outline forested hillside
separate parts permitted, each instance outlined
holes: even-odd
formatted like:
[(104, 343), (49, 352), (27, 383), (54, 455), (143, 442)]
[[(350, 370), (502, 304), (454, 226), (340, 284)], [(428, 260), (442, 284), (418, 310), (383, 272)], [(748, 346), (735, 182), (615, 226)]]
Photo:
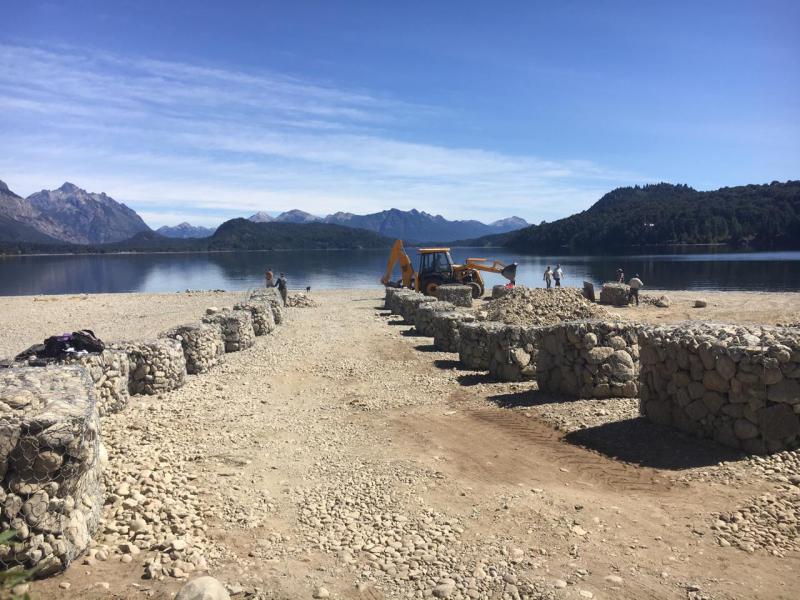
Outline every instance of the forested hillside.
[(588, 210), (554, 222), (532, 226), (504, 236), (480, 240), (482, 244), (493, 241), (520, 251), (538, 251), (562, 249), (598, 252), (606, 250), (640, 246), (661, 246), (679, 244), (726, 244), (763, 250), (772, 249), (800, 249), (800, 181), (724, 188), (715, 191), (699, 192), (685, 185), (660, 184), (616, 189), (604, 196)]

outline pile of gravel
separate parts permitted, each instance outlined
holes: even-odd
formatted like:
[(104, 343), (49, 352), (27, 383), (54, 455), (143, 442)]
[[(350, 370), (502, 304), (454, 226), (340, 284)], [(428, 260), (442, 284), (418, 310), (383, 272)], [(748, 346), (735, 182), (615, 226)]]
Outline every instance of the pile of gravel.
[(320, 305), (317, 301), (306, 294), (302, 293), (292, 293), (287, 296), (286, 306), (296, 308), (315, 308)]
[(545, 325), (568, 321), (591, 319), (608, 319), (610, 315), (607, 311), (587, 300), (577, 288), (564, 288), (550, 289), (517, 287), (506, 295), (491, 302), (487, 312), (487, 319), (517, 325)]

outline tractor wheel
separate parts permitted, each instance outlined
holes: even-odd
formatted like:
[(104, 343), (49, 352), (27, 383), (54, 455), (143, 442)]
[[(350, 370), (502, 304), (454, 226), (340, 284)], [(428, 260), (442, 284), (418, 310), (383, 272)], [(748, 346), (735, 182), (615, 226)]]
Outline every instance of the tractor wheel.
[(430, 296), (435, 296), (435, 291), (443, 282), (438, 276), (433, 278), (426, 279), (421, 282), (421, 290), (423, 294)]
[(472, 295), (473, 299), (478, 299), (482, 297), (484, 292), (483, 287), (479, 283), (475, 282), (471, 282), (466, 285), (469, 285), (472, 291)]

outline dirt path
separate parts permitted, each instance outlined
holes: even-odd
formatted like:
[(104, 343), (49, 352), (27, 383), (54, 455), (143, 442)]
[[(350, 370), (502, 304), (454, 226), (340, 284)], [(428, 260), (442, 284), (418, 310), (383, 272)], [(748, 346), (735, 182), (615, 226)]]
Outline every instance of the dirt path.
[[(685, 475), (729, 457), (715, 448), (649, 429), (637, 421), (586, 428), (566, 435), (551, 427), (547, 414), (570, 409), (569, 405), (538, 396), (517, 385), (490, 383), (479, 375), (457, 369), (452, 356), (429, 351), (430, 340), (414, 337), (378, 310), (382, 299), (377, 291), (355, 291), (323, 295), (320, 308), (288, 310), (287, 323), (248, 351), (226, 356), (225, 364), (210, 374), (191, 378), (183, 389), (158, 397), (136, 398), (127, 412), (103, 419), (103, 433), (114, 483), (159, 472), (165, 494), (178, 503), (166, 513), (182, 513), (211, 574), (253, 598), (308, 598), (321, 585), (335, 598), (441, 598), (794, 598), (800, 579), (798, 555), (777, 557), (720, 546), (711, 528), (713, 512), (731, 511), (773, 484), (760, 477), (694, 479)], [(107, 508), (105, 526), (96, 543), (104, 555), (79, 561), (61, 576), (32, 586), (38, 598), (169, 598), (182, 584), (168, 573), (142, 580), (147, 562), (159, 556), (166, 564), (173, 549), (145, 550), (126, 563), (114, 545), (117, 535)], [(178, 574), (192, 576), (204, 569), (184, 562)]]

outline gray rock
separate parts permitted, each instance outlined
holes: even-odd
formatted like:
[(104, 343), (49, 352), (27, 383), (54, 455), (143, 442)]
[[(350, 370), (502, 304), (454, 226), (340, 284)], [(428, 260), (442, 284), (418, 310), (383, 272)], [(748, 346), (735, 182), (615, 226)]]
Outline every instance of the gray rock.
[(230, 596), (224, 585), (218, 580), (210, 576), (203, 576), (190, 581), (183, 586), (175, 597), (175, 600), (230, 600)]

